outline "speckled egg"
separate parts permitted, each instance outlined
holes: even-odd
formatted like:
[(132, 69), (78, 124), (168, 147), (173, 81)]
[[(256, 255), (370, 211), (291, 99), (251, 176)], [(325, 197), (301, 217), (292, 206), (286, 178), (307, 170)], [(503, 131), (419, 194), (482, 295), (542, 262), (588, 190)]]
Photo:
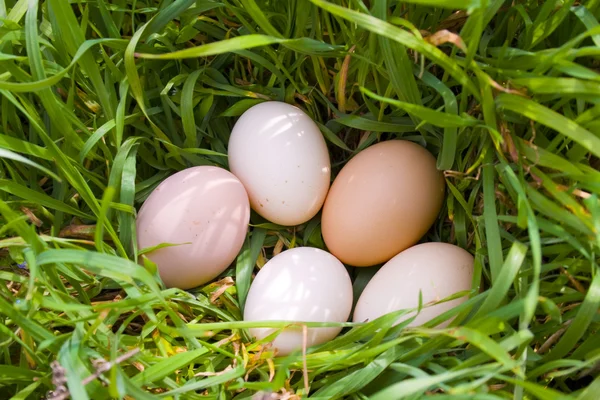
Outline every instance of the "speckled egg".
[(240, 180), (247, 190), (252, 208), (259, 214), (271, 222), (288, 226), (298, 225), (311, 219), (321, 209), (330, 185), (330, 161), (327, 147), (319, 128), (311, 118), (299, 108), (282, 102), (269, 101), (253, 106), (244, 113), (235, 124), (229, 140), (228, 153), (230, 169)]

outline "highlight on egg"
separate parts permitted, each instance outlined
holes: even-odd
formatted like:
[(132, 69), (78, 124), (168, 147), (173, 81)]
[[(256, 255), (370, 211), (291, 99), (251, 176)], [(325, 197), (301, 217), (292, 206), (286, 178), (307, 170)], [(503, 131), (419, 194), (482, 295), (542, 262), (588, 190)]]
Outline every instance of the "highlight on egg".
[[(419, 291), (422, 295), (423, 308), (414, 320), (407, 326), (418, 326), (463, 303), (469, 297), (465, 296), (431, 306), (425, 307), (428, 303), (436, 302), (460, 292), (471, 290), (472, 285), (474, 264), (474, 257), (462, 248), (446, 243), (431, 242), (417, 245), (405, 250), (386, 263), (371, 279), (360, 296), (355, 308), (353, 318), (354, 322), (360, 322), (371, 321), (386, 314), (399, 310), (417, 308), (419, 303)], [(398, 322), (415, 315), (414, 312), (400, 318)], [(446, 321), (437, 326), (444, 327), (452, 321)]]
[(166, 243), (177, 245), (161, 248), (147, 253), (147, 257), (157, 265), (160, 276), (166, 286), (187, 289), (201, 285), (215, 278), (229, 266), (240, 251), (246, 236), (250, 214), (249, 200), (243, 185), (233, 174), (221, 168), (209, 166), (199, 166), (180, 171), (161, 182), (146, 200), (140, 210), (136, 221), (138, 248), (143, 249)]
[(322, 215), (322, 232), (325, 243), (329, 251), (344, 263), (359, 267), (376, 265), (387, 261), (400, 252), (417, 243), (435, 221), (443, 203), (445, 184), (442, 172), (437, 170), (435, 158), (423, 147), (413, 142), (402, 140), (391, 140), (376, 144), (360, 152), (345, 165), (334, 180), (324, 204)]
[(228, 146), (229, 167), (232, 173), (237, 176), (246, 188), (252, 208), (265, 219), (281, 225), (292, 226), (304, 223), (316, 215), (323, 205), (330, 183), (331, 166), (328, 150), (324, 139), (316, 123), (299, 108), (282, 102), (270, 101), (255, 105), (242, 114), (232, 130)]
[[(301, 247), (287, 250), (277, 255), (267, 262), (257, 274), (250, 288), (244, 310), (244, 321), (290, 321), (290, 323), (301, 322), (346, 322), (350, 314), (353, 300), (352, 284), (348, 273), (343, 264), (332, 255), (320, 249), (307, 247)], [(303, 334), (301, 326), (291, 326), (284, 329), (273, 341), (273, 346), (277, 351), (277, 355), (285, 355), (302, 348)], [(336, 337), (342, 329), (337, 327), (317, 327), (308, 329), (307, 347), (327, 342)], [(249, 333), (257, 339), (263, 339), (278, 329), (270, 328), (251, 328)]]

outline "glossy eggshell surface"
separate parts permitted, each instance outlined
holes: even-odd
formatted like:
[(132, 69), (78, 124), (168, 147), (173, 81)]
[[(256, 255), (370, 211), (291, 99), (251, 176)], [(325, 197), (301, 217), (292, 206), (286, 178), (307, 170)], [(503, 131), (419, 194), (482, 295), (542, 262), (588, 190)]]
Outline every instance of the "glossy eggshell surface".
[(259, 214), (271, 222), (288, 226), (298, 225), (311, 219), (322, 208), (330, 183), (330, 161), (327, 147), (319, 128), (303, 111), (296, 107), (285, 103), (272, 101), (261, 103), (250, 108), (240, 117), (233, 129), (229, 140), (228, 151), (230, 169), (244, 185), (248, 193), (252, 208)]
[(424, 235), (434, 222), (442, 206), (445, 185), (443, 174), (437, 170), (435, 158), (422, 146), (409, 141), (391, 140), (376, 144), (360, 152), (345, 165), (335, 179), (325, 202), (322, 215), (322, 229), (323, 237), (329, 251), (344, 263), (354, 266), (370, 266), (384, 262), (390, 259), (401, 251), (415, 244)]
[[(416, 245), (402, 252), (390, 260), (375, 274), (362, 293), (357, 303), (353, 318), (355, 322), (371, 321), (390, 312), (418, 307), (419, 299), (419, 291), (421, 291), (423, 305), (432, 302), (441, 300), (456, 293), (471, 289), (473, 274), (474, 257), (462, 248), (450, 244), (433, 242)], [(416, 318), (409, 326), (418, 326), (466, 301), (467, 296), (428, 307), (424, 307)], [(414, 313), (407, 316), (403, 316), (399, 321), (414, 315)], [(438, 327), (444, 327), (448, 325), (448, 321)]]
[[(245, 307), (244, 321), (265, 321), (272, 320), (296, 322), (346, 322), (350, 314), (353, 300), (352, 283), (344, 265), (332, 255), (322, 250), (303, 246), (285, 251), (269, 260), (258, 273), (251, 286)], [(302, 329), (298, 327), (291, 327), (283, 330), (274, 341), (273, 346), (280, 356), (302, 348)], [(329, 341), (339, 334), (341, 328), (308, 328), (307, 347)], [(252, 328), (249, 333), (258, 339), (262, 339), (274, 332), (274, 329), (262, 328)]]
[(246, 192), (240, 181), (231, 173), (221, 168), (206, 166), (200, 166), (183, 170), (167, 178), (150, 194), (138, 213), (137, 226), (138, 248), (143, 249), (165, 243), (182, 244), (177, 246), (165, 247), (151, 252), (146, 255), (157, 264), (160, 275), (166, 286), (187, 289), (195, 287), (210, 281), (226, 269), (236, 257), (244, 242), (249, 222), (250, 208)]

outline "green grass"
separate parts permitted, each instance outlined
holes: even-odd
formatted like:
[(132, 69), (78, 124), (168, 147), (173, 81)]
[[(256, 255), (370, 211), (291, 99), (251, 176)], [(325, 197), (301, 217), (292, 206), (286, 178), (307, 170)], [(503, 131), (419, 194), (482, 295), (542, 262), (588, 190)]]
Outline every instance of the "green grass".
[[(272, 392), (313, 398), (483, 400), (518, 399), (596, 400), (600, 388), (600, 275), (597, 264), (600, 247), (600, 72), (600, 1), (411, 0), (403, 2), (379, 0), (223, 0), (0, 0), (0, 398), (33, 399), (66, 389), (74, 399), (243, 399), (260, 392)], [(227, 140), (237, 115), (265, 99), (299, 104), (319, 125), (328, 142), (335, 173), (357, 152), (380, 140), (399, 138), (425, 144), (447, 176), (447, 198), (440, 217), (425, 239), (451, 242), (469, 250), (476, 256), (475, 280), (481, 282), (481, 291), (473, 290), (470, 300), (437, 320), (458, 316), (449, 329), (392, 327), (396, 314), (365, 324), (347, 324), (343, 335), (302, 355), (274, 359), (248, 338), (245, 328), (259, 324), (239, 321), (255, 265), (262, 265), (276, 248), (306, 245), (323, 247), (318, 216), (303, 226), (288, 230), (253, 216), (250, 235), (234, 266), (226, 272), (236, 283), (212, 300), (224, 281), (186, 292), (161, 287), (153, 264), (136, 265), (135, 211), (161, 180), (178, 170), (195, 165), (227, 166)], [(373, 269), (352, 269), (356, 294), (367, 283)]]

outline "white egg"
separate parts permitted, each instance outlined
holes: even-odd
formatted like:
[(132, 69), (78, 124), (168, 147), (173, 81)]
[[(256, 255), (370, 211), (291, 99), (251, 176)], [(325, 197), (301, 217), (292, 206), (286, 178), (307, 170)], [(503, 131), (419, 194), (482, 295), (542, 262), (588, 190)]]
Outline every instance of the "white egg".
[[(266, 263), (256, 276), (249, 291), (244, 312), (244, 321), (267, 321), (271, 320), (297, 322), (346, 322), (351, 312), (353, 296), (351, 280), (343, 264), (332, 255), (322, 250), (308, 247), (289, 249), (279, 254)], [(285, 355), (302, 348), (303, 335), (301, 327), (288, 327), (277, 336), (273, 343), (278, 355)], [(307, 347), (329, 341), (339, 334), (342, 328), (332, 327), (308, 328)], [(277, 329), (261, 328), (252, 328), (249, 333), (258, 339), (263, 339)]]
[[(445, 243), (424, 243), (412, 247), (400, 253), (387, 262), (373, 277), (362, 292), (355, 309), (353, 319), (356, 322), (370, 321), (391, 312), (403, 309), (409, 309), (418, 307), (419, 299), (419, 291), (421, 291), (423, 305), (443, 299), (459, 292), (471, 289), (473, 274), (474, 259), (472, 255), (460, 247)], [(434, 318), (467, 300), (466, 296), (432, 306), (422, 308), (421, 312), (409, 326), (418, 326)], [(403, 316), (398, 322), (414, 315), (413, 313), (407, 316)], [(448, 325), (450, 321), (438, 325), (443, 328)]]
[(330, 183), (330, 161), (327, 146), (319, 129), (315, 122), (299, 108), (285, 103), (272, 101), (261, 103), (250, 108), (239, 118), (232, 131), (229, 141), (228, 150), (230, 170), (240, 179), (248, 193), (252, 208), (259, 214), (271, 222), (288, 226), (298, 225), (307, 221), (317, 214), (324, 202)]

